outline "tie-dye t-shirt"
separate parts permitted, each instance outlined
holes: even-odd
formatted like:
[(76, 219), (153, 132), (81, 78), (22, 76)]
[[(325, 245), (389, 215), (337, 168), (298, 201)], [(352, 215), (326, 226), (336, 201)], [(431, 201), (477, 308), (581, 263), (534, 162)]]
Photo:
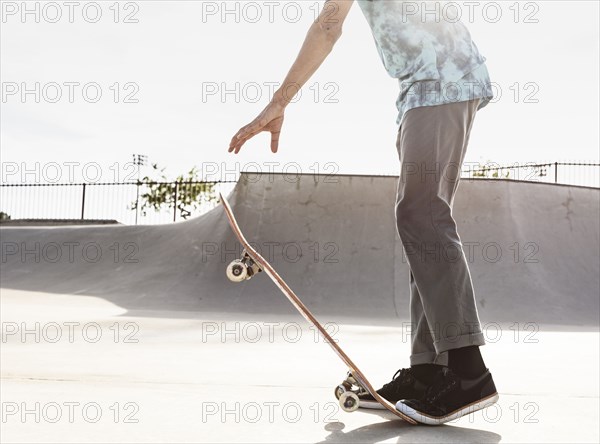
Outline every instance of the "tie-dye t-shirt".
[(423, 106), (430, 106), (470, 100), (478, 98), (482, 99), (479, 108), (486, 106), (493, 97), (489, 76), (484, 57), (480, 54), (467, 29), (457, 18), (457, 12), (443, 6), (442, 2), (436, 2), (388, 0), (357, 0), (371, 28), (379, 54), (390, 76), (399, 79), (400, 93), (397, 102), (399, 115), (396, 123), (401, 124), (404, 114), (410, 109)]

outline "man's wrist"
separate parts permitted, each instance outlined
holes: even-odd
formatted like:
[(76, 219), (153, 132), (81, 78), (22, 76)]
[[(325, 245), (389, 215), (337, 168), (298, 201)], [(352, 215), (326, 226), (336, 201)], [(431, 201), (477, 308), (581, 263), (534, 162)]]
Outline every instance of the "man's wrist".
[(281, 107), (282, 108), (286, 108), (287, 106), (299, 92), (301, 88), (299, 84), (293, 83), (284, 85), (275, 92), (273, 98), (271, 102)]
[(290, 102), (290, 101), (285, 98), (283, 94), (278, 91), (274, 94), (274, 95), (271, 101), (271, 104), (279, 108), (284, 109), (285, 109)]

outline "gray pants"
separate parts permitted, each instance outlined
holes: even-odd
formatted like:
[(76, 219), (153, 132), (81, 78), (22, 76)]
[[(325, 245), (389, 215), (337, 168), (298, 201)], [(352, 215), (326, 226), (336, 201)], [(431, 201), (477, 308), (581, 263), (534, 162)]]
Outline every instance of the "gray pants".
[(468, 265), (452, 214), (453, 199), (460, 180), (460, 173), (479, 99), (470, 101), (411, 109), (406, 114), (398, 134), (397, 145), (401, 166), (396, 206), (396, 216), (398, 231), (410, 270), (410, 308), (412, 329), (411, 365), (435, 363), (447, 365), (447, 350), (485, 343), (481, 329)]

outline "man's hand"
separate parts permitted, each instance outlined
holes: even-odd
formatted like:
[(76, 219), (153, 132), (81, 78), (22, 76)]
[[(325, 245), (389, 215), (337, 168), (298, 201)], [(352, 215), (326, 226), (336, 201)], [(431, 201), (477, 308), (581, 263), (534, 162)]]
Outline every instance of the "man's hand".
[(271, 150), (274, 154), (278, 151), (280, 134), (284, 119), (284, 107), (273, 102), (271, 102), (251, 123), (241, 128), (231, 140), (228, 152), (238, 154), (244, 144), (250, 139), (260, 132), (271, 132)]

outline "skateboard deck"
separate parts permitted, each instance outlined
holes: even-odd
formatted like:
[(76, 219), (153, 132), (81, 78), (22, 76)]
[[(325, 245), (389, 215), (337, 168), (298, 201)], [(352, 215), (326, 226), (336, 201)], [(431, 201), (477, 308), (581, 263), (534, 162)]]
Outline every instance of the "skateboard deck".
[(357, 390), (352, 391), (350, 387), (355, 386), (370, 393), (382, 406), (398, 417), (412, 424), (417, 424), (415, 420), (396, 410), (394, 405), (380, 396), (362, 372), (331, 336), (299, 298), (274, 269), (249, 243), (244, 236), (236, 220), (230, 205), (226, 198), (220, 193), (220, 199), (231, 228), (244, 249), (243, 258), (230, 263), (227, 272), (229, 279), (238, 282), (251, 278), (255, 274), (261, 271), (265, 272), (303, 317), (319, 331), (325, 341), (348, 367), (349, 371), (347, 379), (335, 389), (335, 393), (339, 400), (342, 408), (346, 411), (352, 411), (358, 408)]

